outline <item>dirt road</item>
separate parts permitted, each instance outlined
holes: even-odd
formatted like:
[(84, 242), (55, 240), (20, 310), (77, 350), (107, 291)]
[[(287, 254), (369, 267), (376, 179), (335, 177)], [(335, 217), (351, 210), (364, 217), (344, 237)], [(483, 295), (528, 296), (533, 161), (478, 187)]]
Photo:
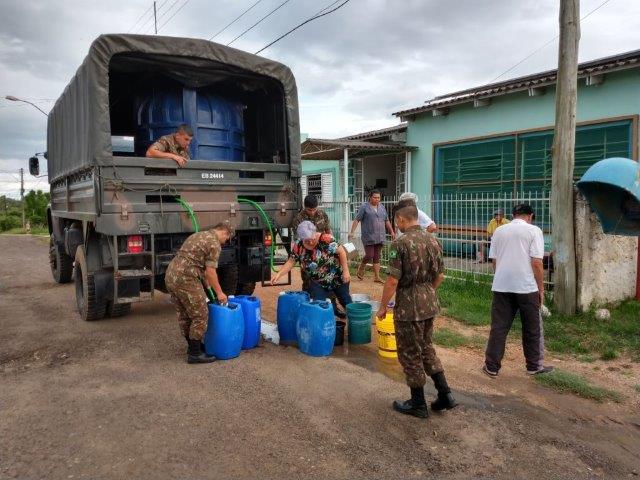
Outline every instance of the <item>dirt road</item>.
[[(74, 310), (74, 286), (54, 284), (49, 273), (46, 238), (0, 236), (0, 478), (151, 478), (471, 478), (633, 478), (640, 473), (640, 417), (634, 405), (599, 404), (554, 393), (537, 386), (515, 365), (496, 381), (478, 375), (478, 356), (468, 351), (440, 351), (461, 407), (445, 414), (434, 414), (426, 421), (401, 416), (390, 410), (391, 401), (408, 395), (397, 366), (382, 363), (370, 348), (337, 351), (335, 356), (322, 359), (306, 357), (294, 349), (265, 344), (234, 360), (193, 366), (184, 363), (185, 349), (166, 295), (159, 294), (154, 302), (134, 306), (129, 317), (83, 323)], [(277, 292), (270, 288), (262, 292), (265, 318), (274, 318), (273, 301)]]

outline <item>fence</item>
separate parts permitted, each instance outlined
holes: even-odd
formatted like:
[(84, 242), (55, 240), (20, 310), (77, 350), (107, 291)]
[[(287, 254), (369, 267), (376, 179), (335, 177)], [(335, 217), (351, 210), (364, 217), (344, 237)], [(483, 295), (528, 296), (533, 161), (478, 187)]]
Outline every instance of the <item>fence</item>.
[[(443, 248), (445, 265), (449, 276), (468, 278), (479, 281), (490, 281), (493, 274), (491, 263), (488, 259), (490, 239), (486, 229), (493, 216), (494, 211), (501, 209), (505, 214), (505, 218), (510, 219), (513, 206), (519, 203), (526, 203), (531, 205), (536, 215), (534, 223), (543, 230), (545, 249), (544, 265), (545, 269), (545, 283), (553, 285), (552, 234), (552, 224), (550, 210), (550, 198), (548, 192), (529, 192), (520, 195), (506, 194), (468, 194), (442, 195), (417, 200), (419, 208), (429, 214), (438, 226), (437, 236)], [(358, 208), (366, 200), (353, 198), (348, 202), (322, 202), (321, 206), (329, 216), (334, 234), (343, 242), (347, 242), (347, 236)], [(381, 202), (390, 215), (398, 199), (387, 197)], [(359, 250), (363, 250), (358, 226), (354, 241)], [(386, 265), (388, 248), (383, 248), (382, 263)]]

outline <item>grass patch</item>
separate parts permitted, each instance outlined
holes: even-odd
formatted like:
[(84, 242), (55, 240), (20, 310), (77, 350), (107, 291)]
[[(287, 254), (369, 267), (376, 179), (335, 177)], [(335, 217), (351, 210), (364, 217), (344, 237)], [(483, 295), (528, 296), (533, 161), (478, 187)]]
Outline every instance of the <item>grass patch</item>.
[(619, 357), (619, 355), (617, 351), (613, 349), (606, 349), (601, 355), (601, 359), (606, 361), (611, 360), (613, 360)]
[(608, 389), (591, 385), (586, 378), (580, 375), (557, 369), (547, 374), (541, 374), (534, 377), (537, 382), (556, 391), (564, 393), (571, 393), (578, 396), (600, 402), (607, 400), (618, 402), (622, 402), (622, 395), (618, 392)]
[(438, 291), (443, 315), (457, 319), (466, 324), (475, 326), (482, 325), (489, 325), (491, 321), (490, 315), (492, 294), (491, 291), (491, 285), (486, 283), (477, 283), (468, 279), (462, 279), (446, 278)]
[(456, 348), (468, 344), (468, 337), (455, 331), (451, 330), (447, 328), (441, 328), (433, 331), (433, 339), (434, 343), (447, 348)]
[(635, 388), (636, 392), (640, 393), (640, 384), (636, 384), (634, 388)]
[(596, 361), (596, 359), (593, 355), (589, 354), (580, 354), (582, 355), (577, 355), (576, 359), (581, 362), (588, 363), (592, 363)]
[(474, 348), (484, 348), (486, 344), (486, 339), (480, 335), (467, 336), (465, 335), (445, 327), (434, 330), (432, 338), (435, 344), (448, 348), (456, 348), (462, 346), (466, 346)]
[[(572, 316), (565, 316), (552, 312), (551, 316), (544, 319), (545, 337), (545, 345), (549, 351), (583, 356), (583, 358), (593, 357), (608, 360), (617, 358), (623, 353), (629, 354), (634, 362), (640, 362), (640, 302), (629, 300), (615, 306), (609, 306), (611, 319), (607, 321), (596, 320), (592, 311), (582, 313)], [(477, 281), (470, 275), (465, 276), (458, 273), (453, 277), (448, 277), (439, 289), (439, 296), (443, 315), (456, 319), (465, 324), (474, 326), (490, 325), (491, 320), (490, 316), (492, 296), (490, 283), (485, 283), (479, 276)], [(520, 336), (521, 324), (517, 315), (512, 328), (511, 337)]]
[[(48, 227), (44, 226), (33, 226), (29, 233), (35, 235), (49, 235)], [(13, 228), (1, 233), (10, 234), (27, 234), (26, 230), (21, 227)]]

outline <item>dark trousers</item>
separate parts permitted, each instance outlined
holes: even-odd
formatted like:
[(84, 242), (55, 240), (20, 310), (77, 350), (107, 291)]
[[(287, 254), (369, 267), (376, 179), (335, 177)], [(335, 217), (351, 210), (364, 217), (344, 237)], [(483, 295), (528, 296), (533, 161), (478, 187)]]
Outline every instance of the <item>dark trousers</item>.
[(493, 292), (493, 298), (491, 312), (491, 329), (485, 355), (485, 362), (488, 369), (495, 372), (499, 371), (504, 353), (507, 336), (517, 312), (519, 312), (522, 324), (522, 342), (527, 370), (533, 371), (538, 369), (542, 366), (543, 350), (543, 343), (542, 326), (540, 314), (540, 300), (538, 292), (524, 294), (497, 292)]
[(419, 321), (398, 321), (394, 319), (394, 324), (398, 355), (399, 361), (403, 369), (409, 388), (418, 388), (425, 385), (427, 375), (431, 376), (439, 372), (443, 372), (443, 368), (432, 344), (433, 318)]
[(315, 300), (327, 300), (333, 293), (341, 305), (345, 308), (348, 304), (353, 303), (349, 291), (349, 283), (339, 285), (332, 289), (323, 288), (320, 284), (312, 280), (309, 280), (309, 287), (308, 291), (311, 297)]

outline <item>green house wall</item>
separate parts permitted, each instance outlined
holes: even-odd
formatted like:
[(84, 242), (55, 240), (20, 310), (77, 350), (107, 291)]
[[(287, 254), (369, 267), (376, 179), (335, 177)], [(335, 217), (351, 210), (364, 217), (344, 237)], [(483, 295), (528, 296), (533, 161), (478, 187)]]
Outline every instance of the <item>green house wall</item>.
[[(433, 118), (431, 111), (424, 113), (409, 122), (407, 130), (407, 144), (418, 147), (412, 154), (411, 169), (411, 190), (421, 196), (432, 196), (432, 191), (434, 164), (433, 160), (434, 144), (468, 140), (472, 138), (505, 134), (536, 129), (553, 127), (555, 115), (555, 88), (548, 87), (545, 95), (529, 97), (526, 91), (492, 98), (489, 106), (474, 108), (472, 103), (451, 107), (448, 115)], [(586, 86), (584, 78), (579, 80), (578, 89), (577, 122), (597, 121), (640, 114), (640, 69), (632, 69), (625, 71), (607, 74), (603, 84), (596, 86)], [(633, 136), (634, 144), (632, 150), (637, 156), (637, 130)], [(636, 121), (633, 128), (638, 129)]]

